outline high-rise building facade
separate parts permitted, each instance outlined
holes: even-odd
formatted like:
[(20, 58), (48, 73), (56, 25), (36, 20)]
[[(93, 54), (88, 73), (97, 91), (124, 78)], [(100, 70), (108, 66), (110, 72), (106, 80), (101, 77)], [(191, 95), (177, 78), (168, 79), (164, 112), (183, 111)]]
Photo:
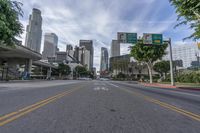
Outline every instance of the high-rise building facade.
[(111, 53), (110, 57), (113, 57), (120, 56), (120, 42), (119, 44), (118, 40), (112, 40), (111, 47)]
[(94, 52), (93, 45), (93, 41), (91, 40), (80, 40), (79, 45), (80, 47), (84, 46), (90, 53), (90, 55), (89, 60), (90, 58), (89, 62), (90, 60), (89, 65), (89, 70), (92, 71), (93, 67), (93, 58), (94, 54), (93, 56)]
[(80, 63), (79, 56), (79, 47), (77, 46), (75, 46), (74, 51), (74, 55), (73, 56), (77, 63)]
[(67, 61), (67, 52), (56, 52), (56, 61), (59, 63), (67, 63), (68, 59)]
[(73, 46), (69, 44), (67, 45), (66, 46), (66, 51), (71, 58), (72, 56), (73, 58), (74, 54)]
[(39, 53), (40, 53), (41, 46), (42, 30), (42, 22), (41, 11), (37, 9), (33, 8), (32, 13), (29, 17), (29, 23), (26, 28), (26, 35), (25, 46)]
[(44, 48), (42, 54), (43, 59), (47, 59), (47, 57), (55, 57), (56, 55), (58, 42), (58, 38), (56, 34), (52, 33), (46, 33), (44, 39)]
[(101, 49), (101, 57), (100, 70), (101, 72), (106, 71), (108, 71), (108, 52), (107, 48), (103, 47)]
[[(173, 61), (174, 60), (182, 60), (183, 64), (183, 67), (186, 68), (190, 67), (192, 64), (192, 62), (197, 61), (198, 58), (196, 57), (198, 56), (200, 52), (197, 45), (195, 44), (186, 44), (182, 45), (172, 46)], [(167, 52), (167, 56), (166, 54), (163, 58), (163, 60), (168, 60), (170, 59), (169, 52), (169, 47), (166, 52)]]
[(66, 47), (66, 51), (73, 50), (73, 46), (71, 44), (67, 44)]
[(86, 66), (87, 69), (90, 70), (90, 61), (91, 63), (90, 56), (90, 51), (88, 50), (83, 46), (81, 47), (79, 47), (79, 61), (82, 65)]

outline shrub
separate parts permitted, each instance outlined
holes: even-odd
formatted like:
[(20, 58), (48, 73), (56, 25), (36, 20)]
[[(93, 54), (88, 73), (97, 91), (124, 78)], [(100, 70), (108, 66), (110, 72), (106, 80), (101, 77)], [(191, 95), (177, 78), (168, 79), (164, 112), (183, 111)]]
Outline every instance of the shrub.
[(200, 83), (200, 73), (192, 72), (190, 73), (184, 73), (180, 75), (176, 76), (176, 80), (177, 82), (186, 83)]

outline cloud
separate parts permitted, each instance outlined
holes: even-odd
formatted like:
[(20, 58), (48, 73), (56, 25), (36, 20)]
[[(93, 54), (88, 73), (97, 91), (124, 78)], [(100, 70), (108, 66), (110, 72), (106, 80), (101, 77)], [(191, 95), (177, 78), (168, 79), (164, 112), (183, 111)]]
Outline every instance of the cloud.
[[(137, 32), (141, 36), (143, 32), (160, 33), (166, 33), (166, 36), (174, 35), (177, 31), (172, 28), (176, 23), (176, 15), (174, 9), (170, 5), (168, 1), (154, 0), (98, 0), (100, 1), (94, 0), (56, 0), (19, 0), (24, 4), (23, 8), (24, 16), (21, 20), (25, 28), (28, 23), (29, 14), (31, 13), (32, 8), (38, 8), (42, 11), (43, 25), (42, 29), (43, 31), (43, 35), (47, 32), (53, 32), (58, 35), (59, 39), (59, 45), (60, 50), (65, 50), (65, 45), (68, 43), (75, 45), (78, 45), (80, 39), (90, 39), (94, 40), (94, 49), (95, 51), (94, 64), (99, 70), (100, 58), (100, 50), (99, 50), (102, 46), (107, 47), (110, 52), (110, 48), (111, 40), (117, 38), (117, 32), (121, 31), (132, 32)], [(183, 38), (182, 34), (187, 34), (191, 30), (186, 30), (183, 32), (178, 32), (179, 35), (172, 39), (176, 41), (180, 41), (182, 37)], [(129, 53), (126, 47), (121, 47), (121, 54)], [(25, 31), (22, 37), (23, 43), (25, 39)], [(43, 39), (42, 41), (42, 50), (43, 48)]]

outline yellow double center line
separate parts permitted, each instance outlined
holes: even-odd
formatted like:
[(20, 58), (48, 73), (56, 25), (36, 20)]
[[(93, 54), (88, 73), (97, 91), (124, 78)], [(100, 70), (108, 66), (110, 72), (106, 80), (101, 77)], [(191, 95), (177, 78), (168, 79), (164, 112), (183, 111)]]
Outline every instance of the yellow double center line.
[(163, 107), (174, 111), (188, 117), (198, 121), (200, 122), (200, 115), (193, 113), (177, 107), (166, 103), (164, 102), (162, 102), (158, 100), (142, 94), (137, 92), (129, 91), (131, 90), (119, 88), (121, 90), (125, 91), (134, 95), (135, 95), (145, 98), (145, 100), (146, 100), (155, 104), (159, 105)]
[(29, 106), (23, 108), (17, 111), (4, 115), (0, 117), (0, 126), (2, 126), (11, 122), (31, 112), (37, 109), (50, 103), (67, 95), (68, 95), (73, 92), (81, 88), (81, 87), (73, 89), (72, 89), (61, 93), (54, 96), (48, 98), (44, 100), (38, 102)]

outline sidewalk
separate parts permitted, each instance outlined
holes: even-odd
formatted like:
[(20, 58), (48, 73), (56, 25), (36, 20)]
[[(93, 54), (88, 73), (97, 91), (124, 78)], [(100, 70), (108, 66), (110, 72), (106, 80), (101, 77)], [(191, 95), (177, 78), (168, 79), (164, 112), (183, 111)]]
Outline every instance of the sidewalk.
[(194, 87), (181, 85), (173, 86), (169, 84), (165, 84), (153, 83), (154, 84), (146, 83), (139, 83), (142, 85), (148, 87), (152, 87), (163, 88), (167, 88), (180, 89), (191, 90), (200, 91), (200, 87)]

